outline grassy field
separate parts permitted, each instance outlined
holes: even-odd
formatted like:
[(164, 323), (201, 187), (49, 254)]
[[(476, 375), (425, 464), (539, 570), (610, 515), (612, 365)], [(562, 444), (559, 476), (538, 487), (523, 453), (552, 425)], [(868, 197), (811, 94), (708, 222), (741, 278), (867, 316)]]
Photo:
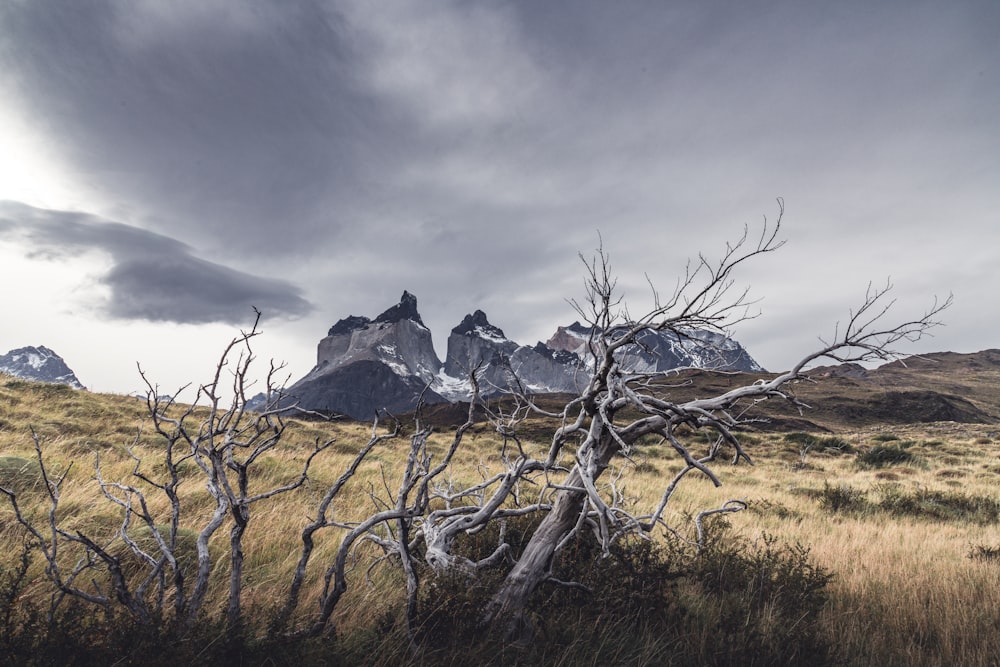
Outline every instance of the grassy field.
[[(814, 621), (816, 634), (833, 649), (832, 663), (850, 665), (996, 665), (1000, 645), (1000, 426), (938, 422), (916, 426), (875, 426), (829, 434), (747, 432), (743, 440), (755, 466), (716, 464), (722, 488), (690, 475), (670, 504), (670, 522), (683, 531), (690, 530), (690, 515), (734, 498), (747, 502), (748, 510), (726, 516), (734, 537), (752, 544), (780, 543), (807, 547), (810, 561), (833, 574), (825, 602)], [(121, 519), (117, 508), (102, 499), (94, 481), (95, 454), (100, 454), (104, 479), (128, 480), (134, 464), (126, 447), (133, 443), (145, 469), (155, 475), (162, 442), (142, 427), (146, 403), (135, 398), (87, 393), (0, 377), (0, 485), (15, 488), (33, 516), (42, 518), (47, 507), (35, 464), (31, 427), (38, 434), (49, 471), (67, 472), (58, 514), (64, 526), (111, 539)], [(255, 508), (247, 540), (245, 603), (252, 625), (262, 626), (284, 595), (298, 555), (300, 531), (328, 485), (334, 481), (369, 436), (369, 425), (295, 422), (288, 431), (287, 444), (263, 461), (252, 483), (263, 489), (293, 480), (316, 439), (337, 438), (333, 446), (317, 458), (306, 487)], [(403, 593), (393, 568), (377, 568), (365, 582), (367, 562), (358, 563), (353, 587), (335, 615), (338, 651), (359, 661), (392, 663), (400, 638), (392, 619), (399, 616)], [(338, 520), (354, 520), (371, 513), (378, 490), (394, 484), (407, 444), (404, 437), (377, 448), (333, 508)], [(651, 443), (637, 450), (618, 486), (626, 504), (638, 508), (656, 505), (666, 480), (680, 467), (668, 446)], [(473, 427), (452, 473), (457, 484), (498, 469), (498, 440), (486, 424)], [(181, 487), (186, 527), (199, 528), (213, 509), (193, 466)], [(645, 647), (622, 658), (632, 664), (665, 664), (678, 649), (635, 627), (614, 630), (634, 634), (630, 643)], [(15, 571), (23, 532), (0, 497), (0, 563), (6, 573)], [(47, 603), (49, 594), (40, 559), (34, 561), (16, 604)], [(591, 647), (574, 651), (572, 639), (555, 653), (535, 653), (529, 661), (575, 665), (593, 655)], [(228, 563), (219, 557), (209, 596), (209, 614), (224, 613)], [(324, 564), (330, 560), (340, 537), (331, 530), (320, 537), (314, 562)], [(320, 570), (310, 573), (303, 599), (314, 599), (322, 583)], [(545, 448), (545, 424), (531, 424), (529, 446)], [(223, 529), (214, 537), (213, 552), (224, 553), (228, 531)], [(451, 435), (445, 431), (431, 438), (432, 450), (442, 448)], [(153, 513), (166, 514), (166, 502), (150, 495)], [(712, 627), (702, 627), (705, 636), (691, 645), (712, 645)], [(526, 654), (515, 652), (503, 658), (510, 665)], [(361, 658), (357, 646), (379, 647)], [(302, 622), (312, 610), (307, 603), (297, 620)], [(593, 628), (579, 628), (581, 635), (594, 635)]]

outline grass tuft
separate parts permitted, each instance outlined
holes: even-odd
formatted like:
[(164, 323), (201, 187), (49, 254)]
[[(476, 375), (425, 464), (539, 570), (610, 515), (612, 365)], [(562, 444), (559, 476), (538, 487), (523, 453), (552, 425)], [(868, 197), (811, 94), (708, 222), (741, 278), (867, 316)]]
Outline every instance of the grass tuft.
[(35, 458), (30, 458), (18, 456), (0, 456), (0, 485), (12, 491), (20, 493), (43, 488), (44, 482), (40, 466)]

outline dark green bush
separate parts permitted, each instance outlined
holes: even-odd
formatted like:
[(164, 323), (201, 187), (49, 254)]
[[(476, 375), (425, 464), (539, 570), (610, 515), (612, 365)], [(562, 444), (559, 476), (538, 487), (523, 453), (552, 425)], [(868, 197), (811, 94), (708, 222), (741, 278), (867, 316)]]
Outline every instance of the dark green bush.
[(856, 462), (859, 466), (869, 468), (879, 468), (892, 465), (898, 465), (915, 462), (915, 456), (907, 451), (902, 445), (894, 444), (889, 445), (879, 444), (866, 451), (861, 452), (857, 454)]
[(823, 489), (818, 496), (820, 508), (833, 513), (862, 513), (870, 508), (865, 492), (848, 485), (831, 485), (825, 482)]

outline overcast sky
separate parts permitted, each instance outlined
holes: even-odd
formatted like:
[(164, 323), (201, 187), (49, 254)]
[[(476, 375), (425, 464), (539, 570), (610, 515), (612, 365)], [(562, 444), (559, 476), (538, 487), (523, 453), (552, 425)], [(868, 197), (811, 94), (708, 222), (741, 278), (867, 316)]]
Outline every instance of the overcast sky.
[(790, 2), (514, 2), (258, 0), (0, 0), (0, 350), (44, 344), (63, 356), (85, 385), (97, 391), (129, 392), (139, 389), (137, 362), (164, 388), (205, 381), (222, 346), (261, 309), (265, 316), (259, 356), (286, 361), (292, 381), (312, 368), (316, 344), (334, 322), (350, 314), (375, 316), (410, 290), (443, 358), (449, 330), (477, 307), (516, 341), (533, 345), (576, 317), (565, 300), (583, 296), (579, 253), (591, 254), (601, 236), (634, 313), (650, 301), (644, 275), (668, 292), (691, 255), (718, 256), (727, 241), (777, 215), (776, 197), (785, 199), (784, 247), (736, 276), (760, 300), (761, 316), (732, 332), (763, 366), (782, 371), (810, 350), (862, 299), (869, 281), (893, 280), (901, 319), (954, 292), (946, 327), (910, 350), (970, 352), (1000, 346), (1000, 4), (995, 0)]

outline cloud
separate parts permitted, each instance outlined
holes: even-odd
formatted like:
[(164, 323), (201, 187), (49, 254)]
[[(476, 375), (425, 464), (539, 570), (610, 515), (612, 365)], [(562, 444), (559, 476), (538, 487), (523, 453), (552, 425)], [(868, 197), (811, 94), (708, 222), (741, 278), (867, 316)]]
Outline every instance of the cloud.
[[(0, 90), (21, 115), (42, 120), (62, 159), (103, 199), (122, 209), (142, 213), (144, 225), (174, 237), (196, 236), (219, 252), (247, 254), (297, 253), (322, 239), (333, 243), (346, 224), (350, 205), (343, 195), (363, 190), (365, 181), (376, 178), (365, 165), (379, 166), (379, 113), (361, 109), (366, 94), (353, 90), (348, 65), (351, 55), (338, 18), (315, 3), (119, 2), (96, 0), (82, 4), (12, 3), (0, 9)], [(288, 233), (272, 234), (280, 224)]]
[(436, 129), (491, 125), (531, 112), (531, 105), (537, 94), (548, 82), (521, 44), (521, 36), (515, 13), (502, 5), (466, 4), (447, 2), (420, 5), (402, 0), (374, 3), (355, 0), (341, 3), (340, 9), (362, 44), (359, 59), (363, 85), (407, 109), (420, 121)]
[[(124, 317), (214, 317), (224, 299), (200, 294), (215, 307), (191, 308), (179, 279), (191, 274), (244, 301), (247, 293), (270, 295), (282, 314), (299, 314), (288, 285), (258, 284), (231, 270), (262, 266), (296, 282), (322, 309), (310, 337), (346, 314), (378, 312), (406, 289), (419, 294), (422, 314), (434, 331), (445, 332), (467, 312), (482, 307), (512, 336), (548, 337), (553, 322), (570, 316), (562, 299), (580, 295), (579, 251), (590, 254), (600, 229), (630, 298), (643, 299), (646, 271), (663, 289), (699, 249), (711, 254), (786, 197), (789, 249), (740, 275), (772, 304), (828, 304), (888, 273), (933, 292), (962, 288), (942, 281), (941, 264), (969, 265), (969, 253), (988, 267), (995, 229), (1000, 137), (996, 109), (996, 3), (973, 0), (942, 4), (803, 3), (650, 3), (624, 8), (608, 2), (364, 2), (360, 0), (199, 0), (71, 3), (36, 0), (0, 3), (0, 102), (44, 137), (58, 166), (95, 197), (47, 204), (16, 193), (5, 197), (55, 209), (81, 208), (105, 216), (79, 231), (61, 210), (60, 237), (31, 245), (37, 257), (105, 249), (115, 263), (100, 279), (112, 295), (106, 310)], [(137, 255), (159, 237), (155, 252)]]
[(93, 251), (105, 252), (111, 259), (111, 267), (96, 280), (110, 292), (101, 309), (109, 316), (122, 319), (199, 324), (215, 322), (241, 324), (249, 320), (254, 306), (269, 318), (295, 318), (308, 314), (314, 307), (301, 296), (300, 290), (286, 281), (254, 276), (195, 256), (189, 246), (159, 234), (85, 213), (40, 209), (16, 202), (4, 201), (0, 203), (0, 231), (29, 247), (35, 257), (52, 260), (78, 257)]

